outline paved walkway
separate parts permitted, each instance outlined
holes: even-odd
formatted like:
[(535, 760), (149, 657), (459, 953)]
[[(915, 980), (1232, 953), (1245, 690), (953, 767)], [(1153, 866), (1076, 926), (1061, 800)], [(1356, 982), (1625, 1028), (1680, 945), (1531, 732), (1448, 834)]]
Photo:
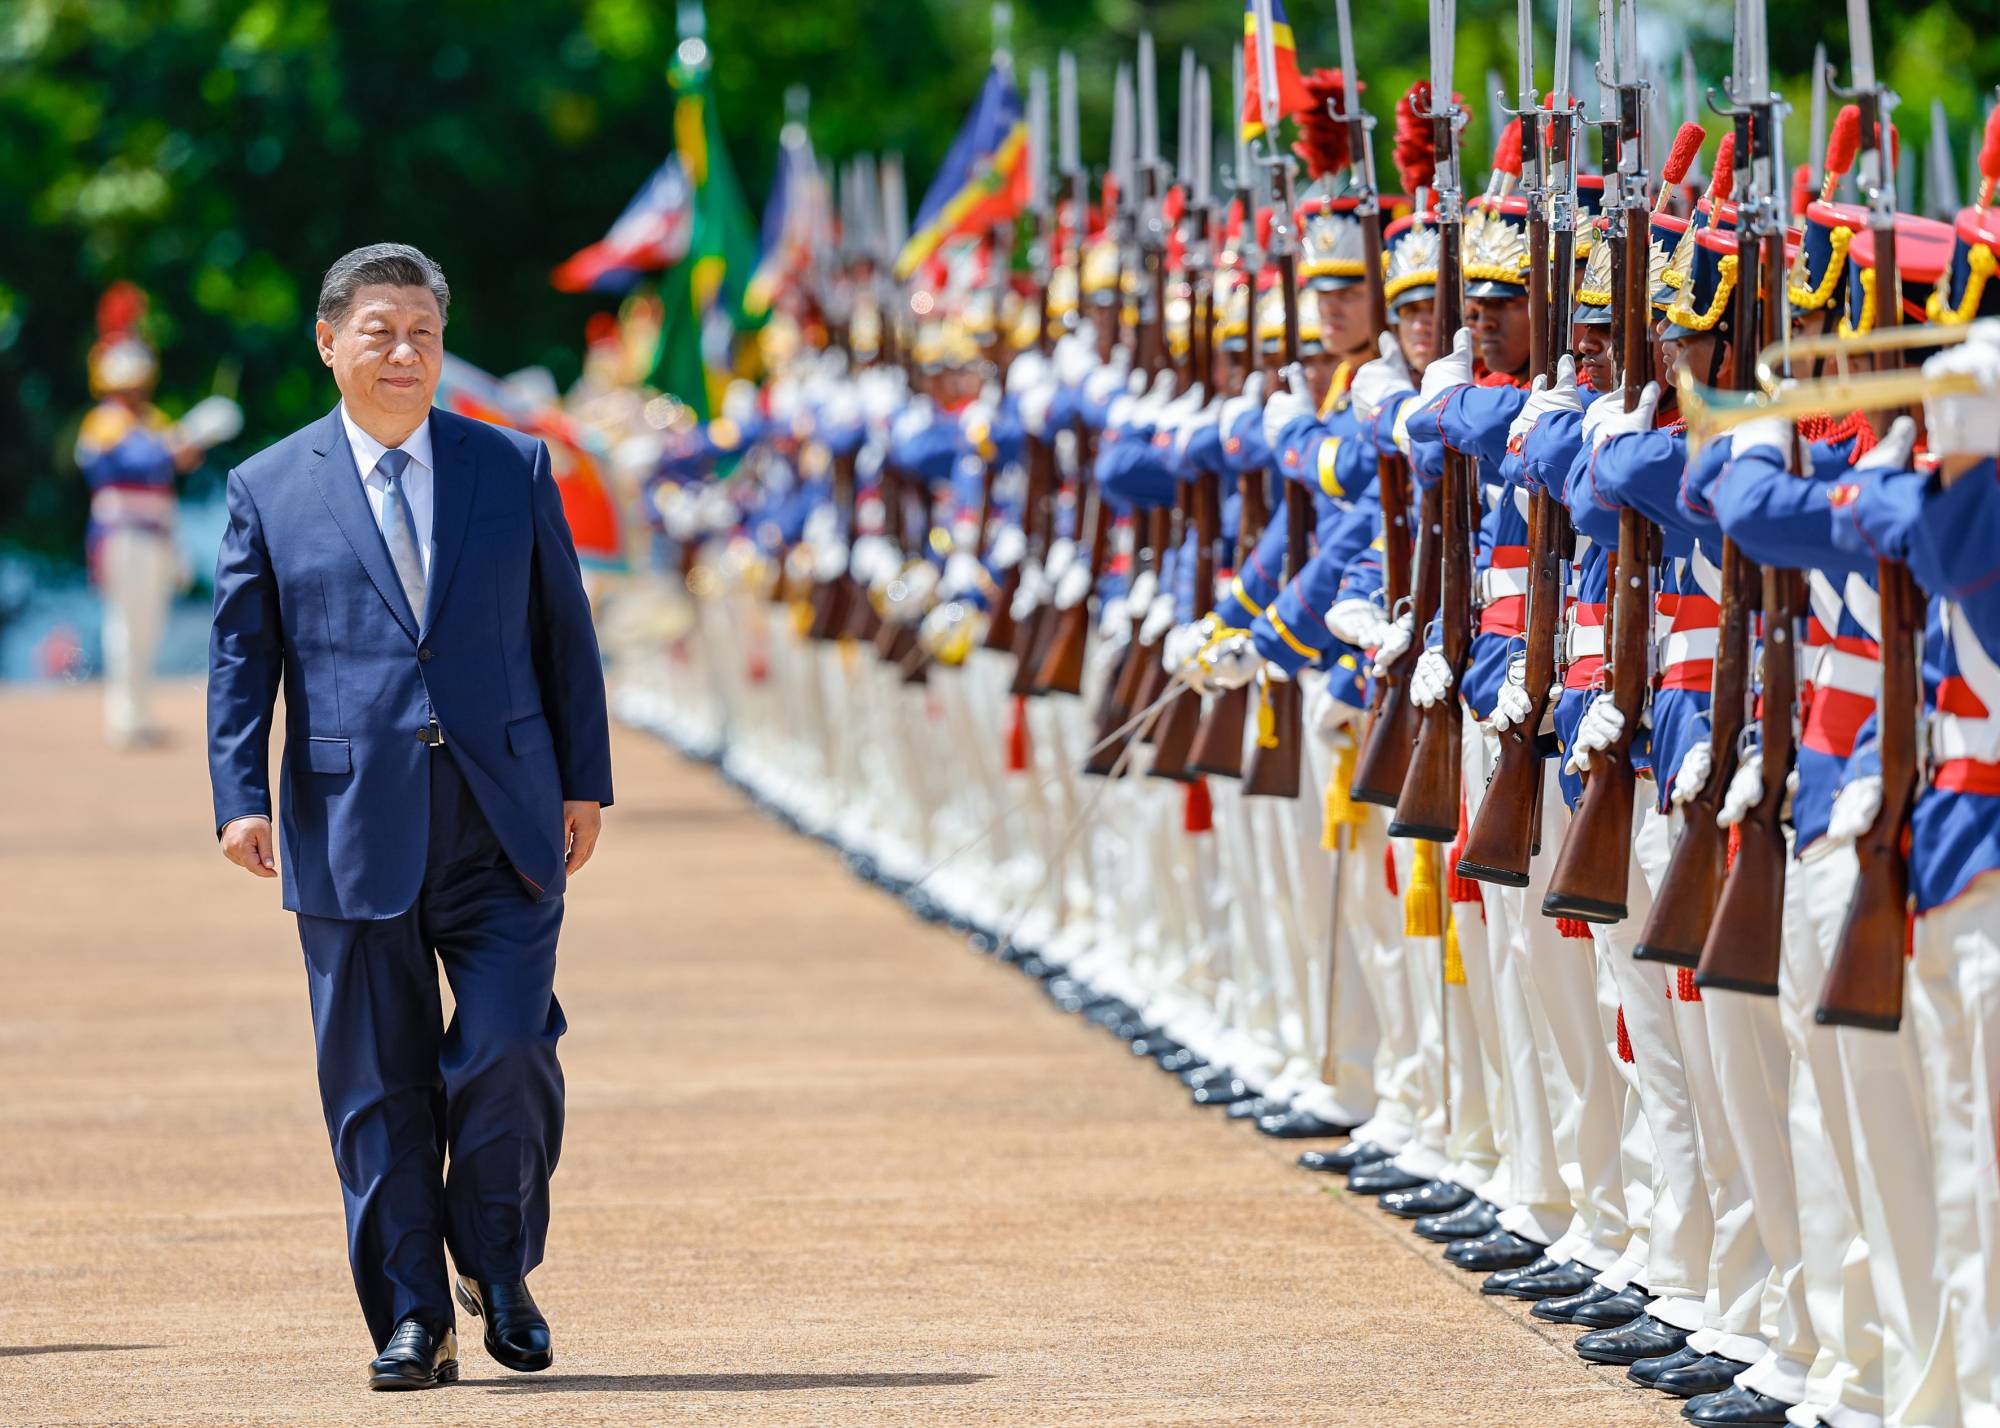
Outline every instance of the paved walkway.
[(0, 1034), (0, 1424), (634, 1423), (881, 1424), (1668, 1424), (1674, 1409), (1584, 1365), (1515, 1307), (1483, 1299), (1400, 1230), (1289, 1165), (1289, 1151), (1187, 1106), (1175, 1085), (1041, 998), (1033, 987), (844, 876), (830, 852), (757, 819), (719, 780), (636, 735), (619, 735), (618, 792), (597, 860), (572, 890), (561, 977), (570, 1114), (548, 1259), (533, 1284), (557, 1331), (557, 1367), (537, 1377), (502, 1372), (468, 1339), (459, 1389), (390, 1398), (362, 1388), (368, 1348), (343, 1259), (339, 1198), (317, 1107), (300, 952), (274, 888), (225, 866), (209, 839), (198, 689), (171, 691), (172, 746), (152, 755), (112, 755), (99, 744), (94, 690), (0, 697), (0, 882), (7, 890)]

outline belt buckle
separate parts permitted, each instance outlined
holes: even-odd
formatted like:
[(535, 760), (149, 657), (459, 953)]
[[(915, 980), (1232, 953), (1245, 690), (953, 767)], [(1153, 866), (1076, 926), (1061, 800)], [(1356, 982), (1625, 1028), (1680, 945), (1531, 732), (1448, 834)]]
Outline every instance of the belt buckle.
[(445, 742), (441, 727), (433, 717), (425, 728), (418, 731), (418, 740), (427, 747), (435, 749), (444, 747)]

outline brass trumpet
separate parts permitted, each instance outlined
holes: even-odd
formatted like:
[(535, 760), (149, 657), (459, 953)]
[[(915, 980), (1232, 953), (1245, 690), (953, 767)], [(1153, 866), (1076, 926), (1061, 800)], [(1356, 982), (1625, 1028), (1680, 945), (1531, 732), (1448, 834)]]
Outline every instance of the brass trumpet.
[[(1829, 335), (1783, 340), (1765, 347), (1757, 356), (1757, 390), (1742, 392), (1707, 387), (1683, 373), (1678, 384), (1679, 410), (1685, 422), (1690, 456), (1716, 437), (1754, 419), (1771, 416), (1795, 419), (1814, 414), (1920, 406), (1927, 397), (1977, 394), (1982, 387), (1969, 373), (1926, 379), (1920, 370), (1900, 367), (1885, 371), (1852, 372), (1848, 360), (1854, 355), (1950, 346), (1966, 340), (1970, 326), (1933, 327), (1912, 325), (1886, 328), (1848, 337)], [(1831, 358), (1835, 371), (1819, 378), (1802, 379), (1784, 376), (1781, 368), (1812, 358)]]

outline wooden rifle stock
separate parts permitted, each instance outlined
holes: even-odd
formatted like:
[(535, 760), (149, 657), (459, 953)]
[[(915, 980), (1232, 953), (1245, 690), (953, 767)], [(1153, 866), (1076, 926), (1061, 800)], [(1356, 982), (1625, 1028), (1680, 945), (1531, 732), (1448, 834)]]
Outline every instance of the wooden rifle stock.
[[(1145, 620), (1145, 610), (1135, 609), (1126, 653), (1109, 698), (1102, 711), (1093, 750), (1085, 766), (1085, 773), (1104, 775), (1112, 773), (1131, 742), (1135, 731), (1124, 727), (1148, 703), (1145, 693), (1153, 671), (1160, 669), (1158, 642), (1143, 642), (1139, 635)], [(1164, 508), (1135, 514), (1133, 524), (1140, 545), (1133, 564), (1134, 571), (1158, 571), (1166, 525)]]
[(1878, 720), (1882, 801), (1873, 825), (1856, 843), (1860, 875), (1833, 954), (1815, 1014), (1817, 1023), (1895, 1032), (1901, 1022), (1909, 929), (1908, 824), (1916, 794), (1921, 690), (1916, 652), (1924, 621), (1924, 602), (1905, 566), (1886, 561), (1878, 563), (1882, 680)]
[[(1683, 822), (1633, 956), (1691, 969), (1699, 965), (1727, 868), (1727, 834), (1715, 822), (1734, 774), (1749, 695), (1750, 617), (1758, 602), (1754, 589), (1762, 582), (1757, 567), (1729, 540), (1722, 547), (1718, 645), (1711, 685), (1711, 774), (1700, 792), (1686, 804)], [(1656, 771), (1656, 777), (1671, 777), (1673, 773)]]
[[(1200, 694), (1193, 688), (1182, 688), (1163, 714), (1158, 727), (1151, 775), (1190, 782), (1197, 776), (1191, 766), (1194, 743), (1201, 724), (1202, 706)], [(1218, 518), (1218, 482), (1213, 473), (1201, 472), (1189, 487), (1195, 536), (1194, 584), (1197, 613), (1207, 615), (1212, 607)]]
[[(1213, 699), (1196, 735), (1188, 766), (1196, 773), (1234, 779), (1243, 777), (1243, 739), (1248, 716), (1250, 692), (1247, 686), (1223, 691)], [(1265, 472), (1255, 471), (1239, 475), (1239, 519), (1235, 566), (1240, 570), (1256, 544), (1265, 522)]]
[(1555, 678), (1555, 650), (1562, 594), (1561, 565), (1569, 545), (1567, 513), (1550, 493), (1540, 488), (1531, 493), (1529, 515), (1530, 568), (1523, 686), (1531, 701), (1527, 717), (1499, 734), (1498, 758), (1457, 864), (1462, 876), (1515, 888), (1529, 885), (1532, 858), (1539, 852), (1538, 831), (1544, 782), (1540, 731)]
[[(1901, 1021), (1909, 916), (1908, 824), (1916, 793), (1921, 688), (1916, 650), (1923, 630), (1925, 605), (1906, 567), (1897, 562), (1878, 562), (1881, 680), (1878, 720), (1882, 798), (1875, 822), (1856, 844), (1860, 872), (1815, 1014), (1817, 1023), (1896, 1032)], [(1903, 306), (1894, 222), (1870, 229), (1876, 244), (1879, 324), (1899, 325)], [(1874, 148), (1878, 165), (1891, 153), (1879, 92), (1863, 96), (1864, 142)]]
[[(1302, 696), (1296, 680), (1270, 680), (1266, 682), (1265, 697), (1270, 703), (1273, 743), (1258, 743), (1245, 774), (1244, 789), (1245, 796), (1296, 798), (1300, 791), (1303, 735)], [(1286, 582), (1295, 576), (1303, 563), (1305, 546), (1308, 539), (1310, 498), (1302, 482), (1286, 481), (1284, 498), (1287, 527)]]
[(1764, 995), (1778, 994), (1787, 852), (1782, 816), (1794, 754), (1793, 719), (1797, 696), (1796, 625), (1800, 604), (1798, 575), (1794, 570), (1763, 570), (1764, 640), (1762, 653), (1761, 732), (1764, 796), (1737, 825), (1737, 848), (1722, 889), (1695, 974), (1696, 986)]
[[(1071, 608), (1054, 610), (1047, 625), (1046, 641), (1036, 658), (1034, 693), (1080, 694), (1090, 615), (1088, 594)], [(1094, 575), (1102, 570), (1109, 537), (1109, 514), (1100, 495), (1093, 491), (1090, 498), (1091, 524), (1088, 567)], [(1077, 447), (1076, 501), (1080, 510), (1094, 460), (1094, 437), (1080, 420), (1076, 425)]]
[[(1350, 787), (1350, 796), (1358, 801), (1394, 808), (1407, 774), (1416, 736), (1417, 712), (1407, 697), (1407, 678), (1418, 652), (1413, 645), (1373, 682), (1369, 723), (1362, 741)], [(1383, 512), (1384, 546), (1384, 593), (1387, 610), (1393, 615), (1410, 592), (1413, 551), (1409, 506), (1409, 476), (1405, 462), (1399, 455), (1378, 457), (1378, 492)], [(1436, 606), (1436, 560), (1434, 555), (1415, 556), (1419, 573), (1412, 610), (1419, 629), (1426, 625)]]

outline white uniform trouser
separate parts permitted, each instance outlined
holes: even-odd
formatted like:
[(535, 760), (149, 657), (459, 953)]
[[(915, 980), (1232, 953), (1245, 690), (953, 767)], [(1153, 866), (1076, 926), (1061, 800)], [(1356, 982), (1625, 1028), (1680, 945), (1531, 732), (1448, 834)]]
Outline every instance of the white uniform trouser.
[[(1301, 796), (1295, 807), (1295, 854), (1302, 860), (1301, 913), (1317, 938), (1307, 962), (1308, 1033), (1313, 1049), (1314, 1078), (1294, 1096), (1295, 1104), (1335, 1124), (1354, 1125), (1365, 1122), (1374, 1110), (1373, 1068), (1378, 1036), (1374, 1008), (1361, 969), (1365, 925), (1360, 915), (1360, 900), (1379, 893), (1380, 865), (1378, 855), (1371, 884), (1353, 846), (1334, 853), (1324, 848), (1326, 787), (1335, 770), (1334, 749), (1309, 731), (1305, 741)], [(1337, 897), (1333, 883), (1337, 872), (1342, 884)], [(1341, 912), (1338, 926), (1333, 922), (1336, 904)]]
[[(1860, 1232), (1854, 1125), (1842, 1077), (1836, 1029), (1816, 1025), (1813, 1013), (1851, 896), (1858, 863), (1851, 845), (1832, 846), (1822, 842), (1790, 867), (1780, 1011), (1791, 1060), (1789, 1114), (1801, 1257), (1800, 1276), (1811, 1334), (1798, 1336), (1792, 1360), (1806, 1369), (1805, 1403), (1793, 1421), (1812, 1422), (1814, 1414), (1832, 1414), (1855, 1426), (1879, 1420), (1882, 1409), (1882, 1329), (1870, 1273), (1868, 1247)], [(1809, 1362), (1802, 1356), (1814, 1339), (1818, 1350)]]
[[(1590, 940), (1567, 938), (1540, 909), (1568, 821), (1554, 759), (1545, 760), (1540, 851), (1531, 861), (1527, 888), (1493, 887), (1488, 903), (1499, 902), (1530, 1023), (1535, 1054), (1532, 1090), (1542, 1096), (1549, 1141), (1546, 1149), (1563, 1190), (1567, 1223), (1552, 1244), (1552, 1254), (1573, 1259), (1599, 1271), (1609, 1270), (1627, 1249), (1633, 1235), (1625, 1197), (1620, 1144), (1626, 1090), (1600, 1024), (1593, 950)], [(1538, 1176), (1523, 1172), (1523, 1208), (1545, 1217), (1557, 1207), (1529, 1199)]]
[[(1442, 1175), (1447, 1168), (1446, 1147), (1450, 1113), (1446, 1085), (1450, 1062), (1445, 1033), (1446, 1002), (1442, 995), (1442, 938), (1400, 933), (1401, 959), (1418, 1052), (1418, 1111), (1411, 1138), (1398, 1153), (1394, 1164), (1408, 1173), (1430, 1179)], [(1411, 839), (1393, 839), (1398, 886), (1408, 898), (1415, 846)]]
[(116, 527), (103, 533), (96, 555), (103, 603), (102, 631), (105, 689), (105, 725), (108, 738), (118, 743), (152, 730), (150, 690), (179, 565), (173, 540), (166, 534), (135, 527)]
[[(1499, 1145), (1505, 1164), (1497, 1177), (1511, 1193), (1501, 1209), (1500, 1223), (1512, 1233), (1538, 1244), (1553, 1245), (1571, 1225), (1571, 1195), (1555, 1145), (1541, 1052), (1547, 1029), (1532, 1010), (1526, 940), (1532, 931), (1521, 924), (1527, 905), (1519, 890), (1479, 883), (1491, 990), (1489, 1021), (1493, 1040), (1487, 1051)], [(1467, 825), (1477, 818), (1500, 751), (1499, 737), (1472, 718), (1468, 709), (1464, 736)], [(1552, 934), (1553, 922), (1541, 916), (1538, 904), (1533, 917)]]
[(1374, 1115), (1354, 1131), (1354, 1139), (1396, 1152), (1409, 1142), (1422, 1115), (1422, 1054), (1410, 984), (1403, 957), (1403, 911), (1388, 874), (1395, 856), (1386, 833), (1388, 810), (1370, 806), (1354, 834), (1357, 845), (1346, 855), (1351, 867), (1348, 907), (1358, 944), (1358, 959), (1378, 1030), (1372, 1077), (1376, 1100)]
[[(2000, 1163), (1996, 1163), (1996, 1125), (2000, 1125), (2000, 875), (1982, 874), (1955, 900), (1917, 920), (1904, 1034), (1915, 1036), (1930, 1116), (1937, 1213), (1937, 1257), (1957, 1382), (1961, 1420), (1966, 1428), (1991, 1428), (2000, 1423), (2000, 1244)], [(1922, 1215), (1922, 1206), (1908, 1206), (1902, 1213)]]
[[(1669, 819), (1657, 810), (1648, 785), (1640, 783), (1635, 801), (1632, 871), (1627, 888), (1628, 917), (1620, 923), (1590, 925), (1601, 963), (1615, 990), (1635, 1059), (1626, 1066), (1634, 1079), (1652, 1148), (1651, 1202), (1647, 1262), (1641, 1281), (1654, 1297), (1648, 1312), (1690, 1333), (1702, 1326), (1714, 1227), (1689, 1085), (1689, 1062), (1706, 1063), (1708, 1048), (1699, 1017), (1681, 1014), (1673, 968), (1633, 960), (1633, 951), (1652, 905), (1652, 889), (1664, 871), (1668, 850)], [(1615, 1046), (1615, 1025), (1605, 1027), (1607, 1046)]]
[[(1482, 901), (1452, 902), (1449, 885), (1451, 844), (1440, 845), (1439, 878), (1447, 883), (1447, 900), (1464, 980), (1449, 982), (1445, 989), (1451, 1070), (1451, 1121), (1446, 1179), (1470, 1189), (1504, 1211), (1515, 1203), (1508, 1114), (1503, 1084), (1504, 1067), (1486, 915)], [(1455, 711), (1464, 723), (1461, 739), (1461, 803), (1485, 783), (1481, 731), (1460, 702)]]

